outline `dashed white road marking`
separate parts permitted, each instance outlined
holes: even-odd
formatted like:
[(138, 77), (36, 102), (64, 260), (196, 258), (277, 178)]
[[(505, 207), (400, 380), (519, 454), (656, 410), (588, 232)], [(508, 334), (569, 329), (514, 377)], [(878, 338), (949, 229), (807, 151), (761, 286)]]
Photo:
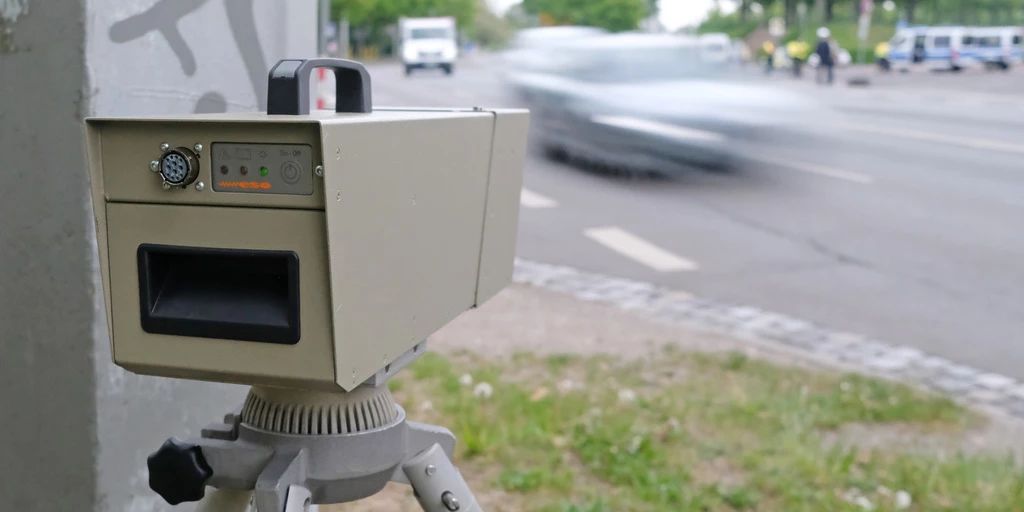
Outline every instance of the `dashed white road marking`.
[(555, 200), (522, 187), (520, 200), (521, 206), (527, 208), (554, 208), (558, 206), (558, 204)]
[(840, 126), (849, 130), (900, 137), (953, 145), (974, 149), (987, 150), (1024, 154), (1024, 145), (996, 140), (945, 134), (913, 129), (874, 125), (868, 125), (852, 123), (845, 123)]
[(756, 160), (761, 161), (776, 166), (789, 169), (818, 175), (864, 185), (872, 184), (876, 180), (872, 176), (858, 172), (845, 170), (823, 165), (762, 155), (752, 157)]
[(612, 226), (585, 229), (584, 233), (587, 237), (618, 253), (655, 270), (661, 272), (693, 271), (699, 268), (697, 263), (674, 254), (620, 228)]

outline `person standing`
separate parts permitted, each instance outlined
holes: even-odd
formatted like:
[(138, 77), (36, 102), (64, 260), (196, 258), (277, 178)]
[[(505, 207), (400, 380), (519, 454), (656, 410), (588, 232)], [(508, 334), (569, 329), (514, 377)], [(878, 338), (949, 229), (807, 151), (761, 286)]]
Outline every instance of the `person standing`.
[(824, 78), (830, 86), (834, 80), (834, 73), (835, 57), (830, 39), (831, 35), (830, 30), (826, 27), (822, 27), (817, 30), (818, 41), (815, 52), (818, 57), (818, 66), (816, 72), (816, 80), (819, 84), (823, 83), (823, 73), (825, 76)]
[(770, 75), (774, 68), (774, 63), (775, 45), (771, 39), (767, 39), (761, 46), (761, 53), (765, 60), (765, 74)]

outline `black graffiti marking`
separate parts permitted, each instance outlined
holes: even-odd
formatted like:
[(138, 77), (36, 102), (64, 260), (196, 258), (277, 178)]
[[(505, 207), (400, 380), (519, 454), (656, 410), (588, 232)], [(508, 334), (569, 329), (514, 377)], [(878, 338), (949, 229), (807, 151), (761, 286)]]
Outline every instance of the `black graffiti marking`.
[(268, 69), (256, 27), (252, 0), (225, 0), (225, 6), (232, 35), (240, 52), (259, 105), (263, 107), (266, 103), (266, 84)]
[(197, 101), (193, 111), (195, 113), (220, 113), (227, 112), (227, 102), (223, 95), (214, 91), (212, 91), (205, 94)]
[[(179, 29), (178, 24), (185, 16), (201, 7), (208, 0), (160, 0), (151, 8), (141, 13), (114, 23), (109, 30), (109, 38), (116, 43), (126, 43), (142, 37), (155, 30), (161, 32), (178, 59), (183, 72), (188, 76), (194, 76), (197, 66), (195, 56)], [(266, 94), (264, 82), (268, 69), (256, 26), (252, 0), (223, 0), (233, 38), (241, 56), (260, 108), (265, 108)], [(212, 90), (203, 95), (196, 104), (193, 112), (227, 112), (227, 101), (221, 93)]]
[(111, 40), (118, 43), (125, 43), (142, 37), (154, 30), (158, 31), (162, 34), (177, 57), (184, 73), (188, 76), (192, 76), (196, 70), (196, 61), (193, 53), (179, 30), (178, 23), (185, 16), (201, 7), (208, 0), (161, 0), (148, 10), (115, 23), (110, 28), (109, 35)]

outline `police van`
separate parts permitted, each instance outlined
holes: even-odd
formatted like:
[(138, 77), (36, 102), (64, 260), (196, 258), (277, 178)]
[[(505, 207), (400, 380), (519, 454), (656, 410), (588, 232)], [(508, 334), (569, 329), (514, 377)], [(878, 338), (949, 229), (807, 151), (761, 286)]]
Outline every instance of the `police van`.
[(990, 68), (997, 68), (1005, 70), (1013, 65), (1020, 64), (1024, 58), (1024, 49), (1022, 49), (1022, 38), (1024, 38), (1024, 30), (1016, 27), (974, 27), (969, 29), (969, 56), (978, 63)]
[(909, 27), (898, 29), (896, 34), (890, 42), (890, 52), (889, 59), (893, 68), (904, 71), (912, 69), (945, 70), (958, 71), (978, 63), (972, 56), (971, 36), (965, 27), (957, 26), (947, 26), (945, 27)]

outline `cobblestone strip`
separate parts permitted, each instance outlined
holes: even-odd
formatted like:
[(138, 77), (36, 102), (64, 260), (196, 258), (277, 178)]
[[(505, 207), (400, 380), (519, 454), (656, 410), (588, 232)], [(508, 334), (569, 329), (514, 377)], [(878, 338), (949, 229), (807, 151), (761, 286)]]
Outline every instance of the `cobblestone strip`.
[(771, 341), (809, 353), (818, 358), (917, 384), (962, 400), (1002, 410), (1014, 416), (1024, 418), (1024, 384), (1009, 377), (972, 368), (904, 346), (892, 345), (851, 333), (835, 331), (788, 316), (751, 307), (730, 304), (696, 297), (644, 282), (589, 273), (569, 267), (516, 259), (514, 281), (568, 294), (582, 300), (604, 303), (643, 314), (661, 321), (692, 325), (726, 333), (743, 340)]

